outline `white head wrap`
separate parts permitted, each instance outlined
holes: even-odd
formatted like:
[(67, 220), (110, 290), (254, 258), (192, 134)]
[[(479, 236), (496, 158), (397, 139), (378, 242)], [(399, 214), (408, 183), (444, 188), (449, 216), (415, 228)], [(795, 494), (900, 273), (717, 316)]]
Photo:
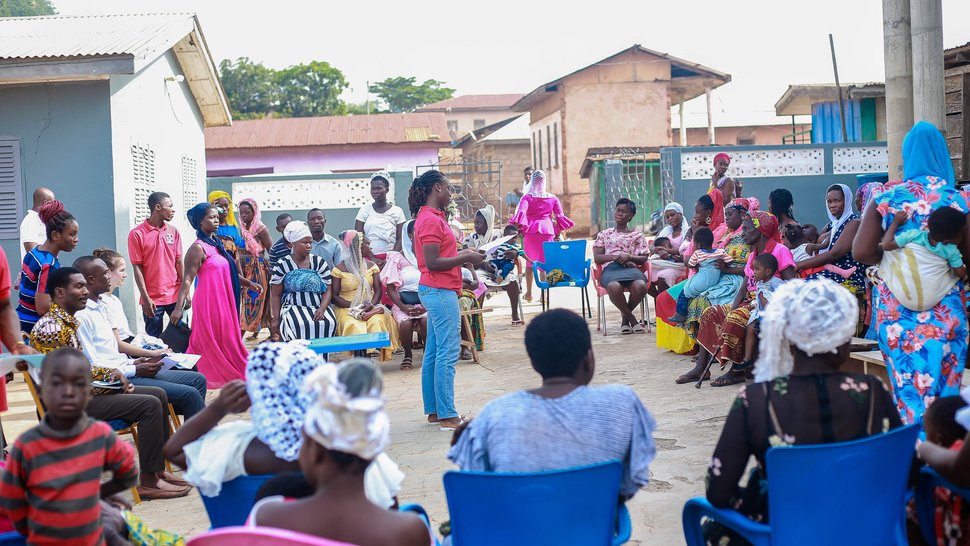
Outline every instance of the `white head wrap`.
[(372, 182), (376, 179), (382, 179), (388, 183), (391, 181), (391, 176), (387, 171), (384, 170), (373, 173), (369, 180)]
[(303, 389), (316, 392), (316, 399), (307, 411), (304, 427), (305, 433), (316, 442), (330, 450), (353, 454), (365, 460), (372, 460), (385, 449), (389, 441), (389, 420), (385, 410), (385, 403), (381, 393), (382, 382), (379, 369), (370, 359), (350, 359), (338, 365), (327, 364), (316, 369), (306, 380)]
[(283, 235), (285, 240), (290, 243), (294, 243), (307, 237), (311, 237), (312, 235), (309, 228), (305, 222), (297, 220), (290, 221), (284, 229)]
[[(835, 184), (843, 193), (844, 201), (844, 208), (841, 216), (837, 218), (829, 211), (826, 203), (826, 212), (831, 223), (829, 242), (826, 252), (830, 250), (836, 241), (834, 236), (840, 227), (849, 221), (850, 217), (854, 212), (853, 208), (854, 204), (854, 194), (847, 185), (843, 184)], [(834, 191), (834, 187), (833, 189), (829, 191)]]
[[(676, 228), (680, 229), (683, 228), (684, 220), (683, 215), (684, 211), (682, 205), (676, 202), (672, 202), (667, 204), (663, 211), (664, 215), (668, 211), (674, 211), (681, 214), (681, 224)], [(674, 233), (675, 226), (669, 225), (664, 225), (657, 237), (669, 237)]]
[(768, 381), (791, 373), (794, 360), (790, 346), (794, 346), (810, 356), (825, 353), (834, 353), (840, 347), (850, 341), (855, 332), (859, 314), (857, 300), (847, 289), (827, 279), (804, 281), (797, 279), (786, 282), (777, 289), (761, 317), (760, 352), (755, 367), (755, 382)]
[(537, 169), (532, 173), (527, 194), (536, 197), (545, 197), (548, 195), (546, 189), (546, 176), (543, 170)]

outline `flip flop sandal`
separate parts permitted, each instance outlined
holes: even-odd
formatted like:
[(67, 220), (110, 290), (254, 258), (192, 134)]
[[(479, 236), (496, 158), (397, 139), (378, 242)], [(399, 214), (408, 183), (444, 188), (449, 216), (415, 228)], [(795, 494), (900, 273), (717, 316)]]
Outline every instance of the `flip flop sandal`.
[[(675, 383), (679, 384), (696, 383), (700, 377), (692, 374), (683, 374), (675, 379)], [(704, 380), (706, 381), (710, 380), (711, 375), (708, 371), (704, 376)]]
[(746, 380), (743, 374), (739, 375), (729, 372), (728, 373), (710, 382), (710, 386), (715, 387), (722, 387), (735, 385), (745, 383)]
[(511, 323), (512, 326), (517, 326), (524, 325), (524, 321), (522, 320), (512, 320)]
[(620, 333), (624, 335), (633, 333), (633, 329), (630, 325), (626, 324), (625, 324), (621, 326)]
[(440, 425), (439, 430), (443, 431), (454, 432), (458, 427), (467, 422), (463, 417), (460, 417), (459, 423), (454, 426), (446, 425)]
[(402, 361), (400, 368), (402, 370), (411, 370), (413, 367), (413, 359), (410, 357), (405, 357)]
[(644, 333), (647, 331), (646, 330), (645, 326), (641, 323), (637, 323), (637, 324), (633, 326), (632, 331), (635, 333)]

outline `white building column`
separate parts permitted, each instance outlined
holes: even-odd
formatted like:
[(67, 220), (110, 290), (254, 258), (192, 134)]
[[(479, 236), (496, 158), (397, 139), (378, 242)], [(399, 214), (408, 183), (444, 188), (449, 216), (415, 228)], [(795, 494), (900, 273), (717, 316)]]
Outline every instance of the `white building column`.
[(883, 0), (883, 17), (886, 105), (886, 116), (889, 180), (898, 180), (902, 178), (902, 142), (905, 135), (911, 128), (914, 120), (913, 93), (913, 53), (910, 18), (910, 0)]
[(945, 130), (944, 84), (942, 16), (942, 0), (910, 0), (913, 91), (913, 99), (914, 121), (926, 120), (941, 130)]
[(706, 87), (705, 90), (707, 113), (708, 142), (709, 145), (715, 145), (715, 135), (712, 114), (712, 101), (711, 99), (712, 91), (711, 87)]
[(685, 121), (684, 102), (682, 98), (679, 102), (679, 138), (679, 145), (682, 147), (686, 147), (688, 142), (687, 137), (687, 129), (685, 125)]

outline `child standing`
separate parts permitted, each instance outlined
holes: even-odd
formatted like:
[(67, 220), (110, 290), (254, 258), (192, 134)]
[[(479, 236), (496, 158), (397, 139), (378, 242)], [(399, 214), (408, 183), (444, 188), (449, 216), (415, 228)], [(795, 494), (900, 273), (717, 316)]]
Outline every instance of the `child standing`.
[(697, 297), (705, 291), (717, 284), (720, 279), (721, 271), (717, 264), (731, 263), (732, 259), (723, 249), (713, 249), (713, 232), (708, 228), (701, 227), (694, 232), (693, 241), (695, 250), (688, 260), (687, 266), (698, 271), (689, 278), (677, 300), (676, 309), (676, 314), (669, 319), (672, 323), (682, 323), (686, 320), (690, 299)]
[(884, 236), (882, 244), (884, 251), (893, 251), (911, 244), (922, 246), (948, 263), (954, 275), (960, 279), (966, 278), (967, 270), (958, 246), (962, 242), (966, 221), (964, 214), (951, 207), (940, 207), (930, 214), (927, 221), (928, 231), (914, 229), (905, 231), (897, 236), (897, 231), (900, 226), (909, 220), (909, 215), (904, 212), (895, 212), (893, 221)]
[(753, 276), (756, 282), (756, 297), (751, 303), (752, 311), (746, 329), (744, 361), (733, 368), (734, 372), (747, 369), (753, 366), (760, 328), (760, 318), (772, 296), (773, 292), (785, 282), (774, 276), (778, 268), (778, 261), (772, 254), (764, 253), (755, 257), (752, 264)]
[[(61, 348), (47, 355), (42, 362), (40, 397), (47, 411), (39, 425), (19, 436), (10, 452), (0, 483), (0, 510), (11, 519), (17, 531), (26, 536), (29, 544), (67, 543), (78, 545), (103, 545), (106, 539), (101, 520), (100, 500), (121, 492), (137, 483), (138, 471), (131, 446), (119, 440), (108, 424), (87, 417), (84, 410), (91, 396), (91, 371), (89, 363), (81, 352), (70, 348)], [(112, 479), (101, 484), (100, 477), (103, 471), (111, 471)]]

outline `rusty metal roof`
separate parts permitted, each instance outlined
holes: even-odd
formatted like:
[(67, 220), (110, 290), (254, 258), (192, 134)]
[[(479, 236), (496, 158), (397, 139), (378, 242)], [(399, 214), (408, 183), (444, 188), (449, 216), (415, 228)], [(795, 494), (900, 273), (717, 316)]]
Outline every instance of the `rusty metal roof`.
[(187, 13), (147, 14), (29, 17), (0, 18), (0, 59), (15, 59), (121, 55), (132, 55), (136, 58), (155, 57), (194, 30), (194, 15)]
[(446, 145), (450, 143), (445, 114), (436, 112), (429, 113), (383, 114), (292, 118), (270, 118), (234, 121), (232, 127), (211, 127), (205, 129), (206, 149), (238, 149), (349, 145), (364, 144), (393, 144), (431, 142)]
[(512, 105), (522, 98), (524, 94), (477, 94), (475, 95), (464, 95), (422, 106), (418, 111), (472, 110), (511, 109)]

